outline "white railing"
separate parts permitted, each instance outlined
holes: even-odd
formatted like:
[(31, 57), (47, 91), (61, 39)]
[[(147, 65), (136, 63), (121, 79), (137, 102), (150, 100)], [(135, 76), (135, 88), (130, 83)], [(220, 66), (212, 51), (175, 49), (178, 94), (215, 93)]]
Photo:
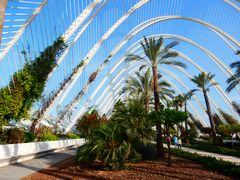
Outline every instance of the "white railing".
[(32, 159), (36, 157), (44, 155), (51, 152), (64, 150), (65, 149), (76, 146), (80, 146), (84, 143), (84, 139), (71, 139), (67, 140), (50, 141), (40, 142), (36, 142), (26, 143), (14, 144), (0, 145), (0, 167), (8, 165), (13, 163), (20, 162), (27, 160)]

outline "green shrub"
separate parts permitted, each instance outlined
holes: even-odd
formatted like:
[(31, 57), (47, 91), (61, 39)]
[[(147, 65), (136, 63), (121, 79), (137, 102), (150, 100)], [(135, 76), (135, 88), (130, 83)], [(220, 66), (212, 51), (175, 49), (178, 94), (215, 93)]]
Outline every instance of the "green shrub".
[(79, 162), (92, 162), (95, 160), (99, 160), (102, 162), (106, 169), (117, 170), (126, 168), (126, 162), (129, 161), (136, 161), (140, 157), (129, 142), (127, 140), (125, 129), (118, 125), (113, 123), (102, 124), (99, 128), (93, 130), (92, 138), (88, 140), (85, 144), (78, 149), (78, 152), (77, 157)]
[(67, 134), (67, 138), (70, 139), (79, 139), (80, 137), (80, 136), (74, 133), (71, 132)]
[(195, 149), (197, 149), (210, 152), (221, 154), (233, 156), (240, 157), (240, 151), (238, 150), (228, 148), (220, 146), (214, 145), (210, 143), (206, 142), (196, 142), (192, 144), (185, 144), (184, 146)]
[(57, 140), (60, 138), (57, 135), (53, 134), (53, 132), (51, 128), (43, 125), (35, 129), (35, 133), (37, 137), (37, 140), (40, 141), (52, 141)]
[(58, 136), (48, 132), (46, 133), (45, 133), (39, 136), (38, 140), (41, 141), (52, 141), (59, 140), (59, 137)]
[(34, 142), (36, 138), (36, 135), (33, 133), (29, 132), (25, 132), (24, 134), (25, 136), (24, 140), (25, 138), (24, 142), (26, 143), (30, 142)]
[(6, 144), (7, 142), (7, 136), (6, 131), (0, 128), (0, 144)]
[(227, 175), (231, 175), (233, 176), (240, 177), (240, 166), (230, 162), (221, 160), (217, 160), (215, 157), (203, 156), (193, 153), (186, 152), (182, 150), (178, 149), (172, 149), (171, 152), (176, 155), (181, 157), (185, 158), (198, 162), (202, 164), (208, 169), (215, 170)]

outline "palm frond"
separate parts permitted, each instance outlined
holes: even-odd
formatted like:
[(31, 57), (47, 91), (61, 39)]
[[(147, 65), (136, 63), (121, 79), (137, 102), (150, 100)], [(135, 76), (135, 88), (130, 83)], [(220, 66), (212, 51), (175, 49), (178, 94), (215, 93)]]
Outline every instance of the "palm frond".
[(165, 53), (164, 53), (161, 59), (164, 59), (176, 57), (178, 56), (178, 53), (174, 51), (169, 51)]
[(165, 49), (168, 50), (174, 47), (180, 43), (178, 41), (174, 41), (165, 46)]
[(230, 66), (231, 68), (235, 68), (239, 69), (240, 67), (240, 61), (237, 61), (230, 64)]
[(139, 72), (140, 71), (148, 66), (144, 64), (145, 65), (141, 65), (139, 68)]
[(141, 57), (142, 56), (132, 54), (128, 54), (125, 60), (127, 62), (136, 61), (144, 59)]
[(168, 60), (163, 60), (165, 61), (160, 61), (160, 64), (164, 64), (169, 65), (178, 66), (184, 68), (188, 67), (185, 65), (187, 64), (178, 61)]

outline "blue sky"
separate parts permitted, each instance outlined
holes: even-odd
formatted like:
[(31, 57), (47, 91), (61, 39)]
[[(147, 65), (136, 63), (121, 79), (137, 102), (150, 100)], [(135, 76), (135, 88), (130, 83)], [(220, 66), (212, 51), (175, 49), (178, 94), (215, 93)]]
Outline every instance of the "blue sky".
[[(66, 105), (72, 100), (87, 81), (90, 74), (97, 69), (100, 64), (107, 58), (109, 54), (114, 48), (128, 33), (132, 29), (139, 24), (152, 18), (159, 16), (167, 16), (176, 15), (196, 18), (209, 23), (221, 29), (240, 42), (239, 26), (240, 28), (240, 15), (238, 11), (222, 0), (152, 0), (132, 14), (125, 22), (118, 27), (102, 45), (84, 71), (78, 81), (62, 104), (62, 106)], [(191, 40), (215, 54), (224, 64), (228, 65), (232, 62), (239, 59), (230, 47), (210, 29), (198, 23), (180, 19), (164, 21), (160, 22), (146, 28), (130, 39), (110, 61), (99, 75), (94, 83), (90, 86), (89, 90), (82, 99), (76, 111), (77, 112), (101, 81), (106, 75), (114, 64), (118, 61), (120, 57), (127, 53), (128, 47), (138, 40), (142, 39), (143, 35), (149, 36), (155, 34), (168, 34), (182, 36)], [(55, 39), (66, 31), (68, 27), (77, 16), (91, 1), (87, 0), (80, 1), (74, 0), (50, 0), (36, 19), (26, 31), (17, 43), (19, 49), (26, 48), (29, 43), (33, 57), (41, 51)], [(62, 63), (59, 66), (47, 84), (45, 92), (46, 94), (58, 88), (60, 83), (69, 75), (74, 67), (85, 57), (88, 52), (110, 27), (139, 0), (126, 1), (122, 0), (109, 0), (105, 7), (101, 10), (78, 40)], [(188, 43), (181, 41), (175, 49), (185, 54), (205, 70), (216, 75), (216, 80), (224, 91), (226, 88), (226, 76), (208, 56), (199, 49)], [(7, 84), (11, 74), (22, 67), (20, 63), (21, 57), (18, 56), (17, 46), (14, 46), (12, 51), (5, 57), (0, 65), (0, 74), (3, 86)], [(175, 68), (162, 66), (174, 73), (191, 89), (195, 88), (194, 84), (182, 73)], [(225, 111), (230, 112), (222, 99), (215, 89), (211, 89), (210, 95), (216, 104)], [(180, 58), (177, 59), (184, 62), (189, 66), (186, 70), (191, 76), (197, 75), (199, 71), (191, 64)], [(127, 65), (123, 63), (111, 76), (97, 96), (100, 96), (104, 89), (113, 77), (117, 75), (117, 72)], [(174, 79), (165, 74), (162, 74), (173, 82), (183, 93), (187, 90), (183, 87)], [(228, 94), (231, 99), (240, 102), (239, 93), (235, 89), (232, 93)], [(198, 106), (195, 101), (192, 101), (193, 106), (198, 110), (204, 120), (207, 122), (206, 115)], [(202, 94), (198, 91), (197, 95), (204, 105)], [(174, 40), (175, 39), (167, 39), (166, 44)], [(3, 65), (6, 69), (7, 79), (5, 76)], [(56, 110), (53, 110), (51, 114), (55, 114)], [(15, 57), (16, 69), (13, 60)], [(89, 104), (94, 105), (95, 100)], [(232, 45), (236, 48), (238, 46)]]

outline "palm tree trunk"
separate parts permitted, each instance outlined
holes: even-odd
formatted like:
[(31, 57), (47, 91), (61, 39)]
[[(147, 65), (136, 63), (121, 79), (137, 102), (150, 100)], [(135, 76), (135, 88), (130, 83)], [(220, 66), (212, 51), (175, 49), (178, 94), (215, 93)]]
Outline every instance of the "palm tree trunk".
[[(186, 143), (189, 144), (189, 140), (188, 135), (189, 137), (188, 132), (187, 119), (185, 121), (185, 125), (186, 139)], [(184, 105), (185, 109), (184, 107), (186, 114), (187, 112), (187, 104), (185, 101)]]
[(144, 104), (146, 112), (148, 113), (149, 109), (149, 102), (148, 91), (145, 91), (144, 100)]
[[(152, 67), (153, 75), (153, 84), (154, 94), (155, 110), (157, 113), (159, 110), (159, 103), (160, 105), (159, 97), (158, 84), (157, 69), (157, 65)], [(156, 138), (157, 152), (156, 156), (157, 158), (162, 157), (164, 157), (163, 139), (162, 135), (162, 131), (161, 124), (157, 124), (156, 127), (157, 133)]]
[(203, 91), (203, 92), (206, 105), (207, 109), (207, 113), (209, 117), (210, 125), (211, 125), (212, 133), (213, 142), (215, 145), (216, 141), (216, 133), (215, 124), (212, 117), (211, 109), (209, 101), (207, 94), (207, 92), (204, 88)]

